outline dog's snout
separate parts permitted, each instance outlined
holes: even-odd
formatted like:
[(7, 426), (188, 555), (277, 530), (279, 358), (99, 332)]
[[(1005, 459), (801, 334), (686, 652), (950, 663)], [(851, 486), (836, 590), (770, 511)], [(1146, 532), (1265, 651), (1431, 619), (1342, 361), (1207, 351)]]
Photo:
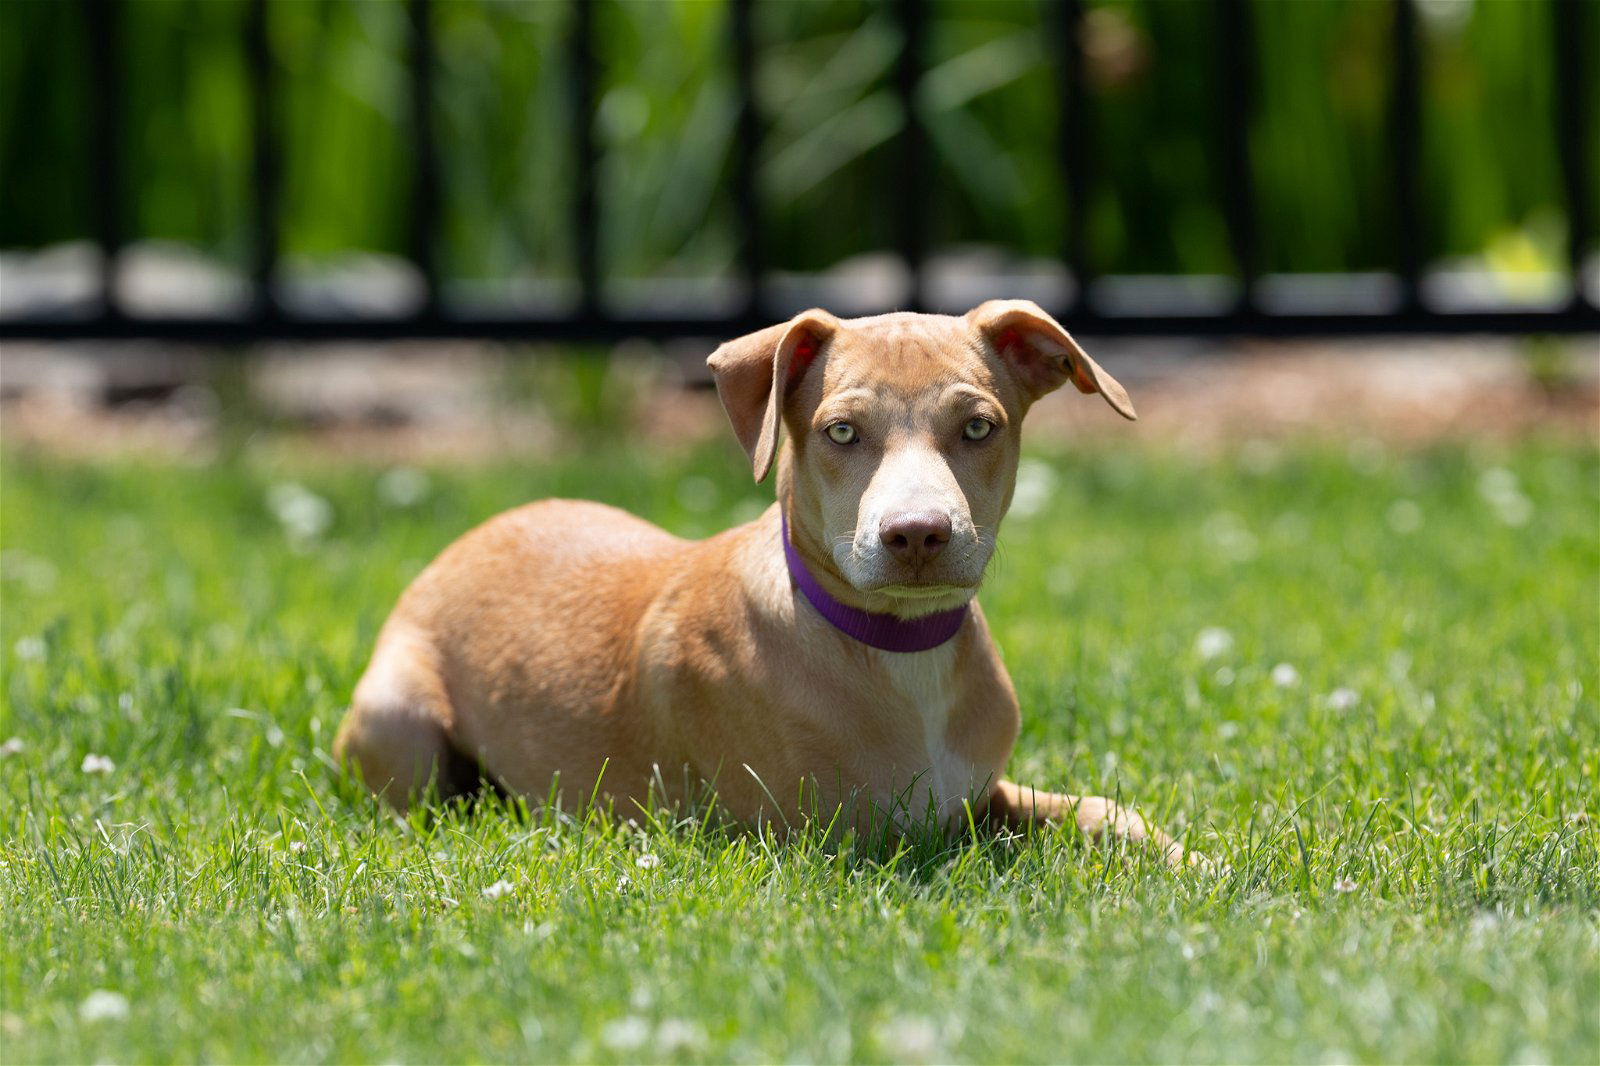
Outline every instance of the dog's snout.
[(882, 544), (900, 561), (915, 566), (934, 558), (950, 540), (952, 529), (950, 517), (942, 512), (928, 511), (906, 511), (886, 514), (880, 522), (879, 533)]

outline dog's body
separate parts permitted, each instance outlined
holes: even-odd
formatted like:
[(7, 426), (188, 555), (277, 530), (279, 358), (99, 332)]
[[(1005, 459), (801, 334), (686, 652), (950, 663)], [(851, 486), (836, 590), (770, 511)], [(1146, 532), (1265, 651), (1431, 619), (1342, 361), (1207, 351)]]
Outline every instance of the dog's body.
[[(869, 826), (885, 816), (904, 822), (1072, 820), (1088, 833), (1152, 839), (1175, 865), (1186, 855), (1169, 837), (1103, 799), (1036, 793), (1001, 778), (1020, 725), (1017, 700), (974, 598), (1012, 491), (1021, 416), (1035, 397), (1068, 379), (1132, 417), (1125, 393), (1032, 304), (990, 302), (963, 318), (901, 314), (844, 322), (818, 311), (723, 346), (710, 360), (725, 406), (760, 480), (777, 459), (779, 502), (755, 521), (701, 542), (685, 542), (615, 508), (584, 502), (544, 500), (498, 516), (451, 545), (407, 590), (383, 631), (334, 748), (372, 788), (401, 810), (431, 783), (446, 794), (469, 787), (480, 773), (537, 803), (553, 793), (569, 808), (599, 795), (627, 805), (691, 799), (710, 782), (722, 807), (742, 821), (828, 817), (843, 804), (846, 824)], [(948, 618), (954, 634), (920, 650), (883, 650), (848, 634), (822, 610), (829, 602), (895, 629)], [(791, 444), (777, 451), (778, 423), (787, 423)], [(800, 592), (805, 576), (822, 592)]]
[(804, 816), (800, 804), (844, 802), (849, 794), (798, 796), (795, 783), (840, 784), (887, 812), (897, 796), (914, 791), (919, 816), (930, 793), (947, 815), (997, 781), (1018, 729), (1016, 701), (976, 611), (953, 641), (913, 655), (874, 649), (839, 632), (793, 595), (781, 554), (777, 506), (756, 521), (699, 543), (683, 542), (621, 511), (591, 503), (554, 500), (531, 504), (495, 518), (451, 546), (407, 591), (379, 640), (380, 651), (356, 692), (355, 704), (370, 716), (399, 724), (396, 749), (379, 770), (360, 759), (368, 783), (381, 788), (391, 776), (406, 794), (420, 788), (449, 748), (479, 757), (494, 779), (515, 792), (543, 800), (556, 773), (568, 800), (588, 800), (603, 769), (602, 793), (642, 801), (653, 782), (668, 802), (689, 799), (679, 791), (712, 780), (720, 803), (737, 819)]

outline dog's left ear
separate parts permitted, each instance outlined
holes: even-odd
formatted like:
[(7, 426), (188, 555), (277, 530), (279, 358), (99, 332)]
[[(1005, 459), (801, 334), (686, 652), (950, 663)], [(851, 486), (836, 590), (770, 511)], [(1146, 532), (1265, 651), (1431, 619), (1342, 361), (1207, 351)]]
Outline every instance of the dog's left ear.
[(1126, 392), (1118, 382), (1089, 357), (1064, 328), (1030, 300), (990, 300), (969, 312), (966, 317), (981, 337), (1006, 362), (1028, 394), (1029, 403), (1070, 380), (1081, 393), (1100, 393), (1111, 407), (1130, 421), (1138, 418)]
[(823, 309), (811, 309), (788, 321), (724, 343), (707, 359), (720, 398), (737, 437), (751, 459), (756, 483), (766, 478), (775, 456), (784, 398), (840, 327), (840, 321)]

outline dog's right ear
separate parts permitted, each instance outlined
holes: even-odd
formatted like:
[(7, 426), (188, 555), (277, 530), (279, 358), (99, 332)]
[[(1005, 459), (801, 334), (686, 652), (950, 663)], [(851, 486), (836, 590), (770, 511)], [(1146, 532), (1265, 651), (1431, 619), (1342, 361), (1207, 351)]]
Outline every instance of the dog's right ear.
[(751, 459), (755, 481), (763, 481), (770, 469), (775, 455), (784, 398), (841, 326), (834, 316), (819, 308), (805, 311), (788, 321), (724, 343), (707, 359), (721, 401), (739, 441)]

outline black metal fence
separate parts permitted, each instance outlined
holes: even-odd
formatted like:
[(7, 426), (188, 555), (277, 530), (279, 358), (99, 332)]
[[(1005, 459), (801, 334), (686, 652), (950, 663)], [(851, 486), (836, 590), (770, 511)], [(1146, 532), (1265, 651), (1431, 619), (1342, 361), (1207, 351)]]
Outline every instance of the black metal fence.
[[(755, 0), (729, 0), (729, 42), (738, 106), (731, 195), (738, 217), (740, 302), (735, 308), (628, 314), (605, 301), (598, 235), (603, 206), (597, 195), (595, 0), (572, 0), (568, 54), (577, 196), (571, 218), (577, 254), (578, 300), (561, 313), (466, 314), (441, 298), (438, 247), (444, 198), (434, 111), (436, 59), (431, 0), (409, 0), (410, 260), (421, 278), (423, 295), (414, 312), (390, 317), (316, 316), (289, 312), (277, 299), (282, 147), (277, 136), (278, 101), (267, 37), (267, 0), (250, 0), (242, 42), (251, 111), (252, 298), (245, 313), (224, 317), (139, 316), (127, 313), (119, 296), (119, 255), (128, 240), (119, 88), (123, 63), (119, 0), (81, 0), (85, 8), (93, 107), (84, 124), (91, 166), (93, 238), (102, 252), (95, 312), (88, 315), (0, 316), (0, 339), (163, 338), (233, 344), (268, 338), (305, 339), (442, 337), (607, 341), (631, 337), (722, 336), (769, 322), (798, 310), (773, 292), (761, 243), (763, 207), (756, 174), (762, 124), (753, 85), (757, 53), (752, 24)], [(1094, 161), (1082, 42), (1083, 0), (1052, 0), (1048, 35), (1057, 59), (1061, 122), (1057, 135), (1068, 222), (1061, 257), (1076, 282), (1064, 305), (1048, 308), (1071, 328), (1088, 334), (1307, 335), (1319, 334), (1600, 332), (1600, 312), (1584, 290), (1584, 259), (1596, 241), (1588, 198), (1594, 180), (1586, 147), (1597, 56), (1584, 54), (1598, 6), (1590, 0), (1549, 0), (1558, 145), (1568, 253), (1564, 298), (1537, 308), (1447, 310), (1429, 305), (1423, 283), (1430, 248), (1420, 220), (1421, 56), (1415, 0), (1392, 0), (1392, 94), (1387, 124), (1397, 253), (1383, 298), (1357, 307), (1326, 300), (1320, 309), (1298, 310), (1262, 298), (1256, 200), (1248, 150), (1255, 92), (1250, 0), (1213, 0), (1218, 27), (1219, 124), (1226, 193), (1222, 208), (1238, 273), (1235, 299), (1205, 311), (1175, 307), (1159, 298), (1106, 300), (1096, 278), (1084, 227)], [(896, 147), (899, 179), (892, 193), (897, 249), (910, 281), (900, 309), (925, 308), (927, 138), (914, 102), (925, 67), (931, 0), (890, 0), (903, 37), (893, 83), (905, 116)]]

